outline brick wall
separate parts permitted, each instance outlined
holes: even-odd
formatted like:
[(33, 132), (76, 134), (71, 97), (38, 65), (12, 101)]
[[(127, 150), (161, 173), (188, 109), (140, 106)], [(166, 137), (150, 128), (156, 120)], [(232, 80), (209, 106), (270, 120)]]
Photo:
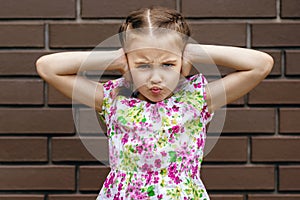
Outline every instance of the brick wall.
[[(269, 53), (274, 59), (275, 65), (270, 75), (256, 88), (244, 97), (229, 105), (224, 129), (215, 147), (204, 159), (201, 176), (212, 200), (293, 200), (300, 199), (300, 106), (300, 48), (300, 0), (168, 0), (162, 1), (132, 0), (128, 1), (110, 0), (0, 0), (0, 148), (0, 200), (91, 200), (95, 199), (109, 170), (107, 166), (95, 159), (85, 147), (78, 136), (72, 114), (72, 102), (42, 80), (35, 71), (35, 60), (42, 55), (58, 51), (90, 49), (106, 38), (117, 33), (117, 28), (129, 11), (145, 6), (160, 5), (176, 9), (182, 12), (191, 24), (193, 36), (199, 43), (229, 45), (257, 49)], [(96, 126), (93, 130), (83, 128), (82, 132), (90, 133), (94, 137), (98, 136), (101, 155), (99, 160), (107, 160), (107, 145), (105, 137)], [(85, 108), (80, 111), (79, 124), (88, 121), (84, 116), (92, 110)]]

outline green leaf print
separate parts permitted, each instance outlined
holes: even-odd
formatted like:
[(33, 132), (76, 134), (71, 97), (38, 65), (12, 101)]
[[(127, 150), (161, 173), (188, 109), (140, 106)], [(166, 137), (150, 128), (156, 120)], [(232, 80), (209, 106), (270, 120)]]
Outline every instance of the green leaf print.
[(146, 122), (147, 121), (145, 117), (142, 119), (142, 122)]
[(170, 151), (168, 152), (169, 154), (170, 160), (168, 161), (172, 162), (175, 162), (177, 157), (176, 154), (176, 152), (174, 151)]
[(150, 186), (149, 186), (147, 190), (148, 196), (154, 196), (155, 194), (154, 190), (154, 186), (152, 185)]
[(122, 124), (126, 124), (127, 123), (126, 119), (122, 116), (119, 116), (118, 118), (118, 122), (119, 120)]

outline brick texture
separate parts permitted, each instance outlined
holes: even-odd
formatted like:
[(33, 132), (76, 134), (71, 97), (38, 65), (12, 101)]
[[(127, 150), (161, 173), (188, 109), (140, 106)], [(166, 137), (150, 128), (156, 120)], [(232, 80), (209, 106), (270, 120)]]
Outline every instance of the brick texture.
[(20, 19), (29, 18), (59, 18), (57, 19), (64, 18), (75, 18), (75, 4), (76, 0), (54, 0), (50, 1), (40, 0), (21, 0), (23, 1), (15, 0), (6, 1), (2, 0), (0, 2), (1, 7), (0, 10), (0, 18), (10, 18), (14, 19), (16, 18)]
[(243, 0), (238, 1), (232, 0), (223, 1), (219, 0), (210, 0), (212, 1), (200, 0), (196, 1), (192, 0), (185, 0), (182, 6), (182, 12), (186, 17), (201, 18), (207, 17), (212, 18), (220, 17), (233, 18), (238, 18), (251, 17), (255, 18), (264, 17), (276, 17), (276, 0), (255, 0), (251, 1)]
[(3, 47), (44, 47), (44, 25), (39, 23), (38, 25), (37, 23), (31, 24), (7, 24), (1, 23), (0, 26), (0, 46)]
[(47, 157), (48, 151), (47, 138), (39, 137), (16, 137), (18, 138), (12, 137), (0, 137), (0, 149), (1, 147), (0, 156), (0, 161), (3, 162), (43, 162), (48, 161), (48, 155)]
[(298, 166), (279, 166), (279, 191), (299, 191), (300, 189), (300, 167)]
[(300, 149), (298, 148), (300, 144), (300, 138), (298, 137), (275, 137), (271, 138), (267, 137), (253, 137), (252, 140), (252, 148), (251, 146), (252, 154), (251, 152), (253, 162), (277, 162), (292, 161), (296, 161), (294, 162), (300, 161)]
[(265, 80), (261, 82), (258, 86), (249, 93), (249, 103), (252, 104), (300, 104), (300, 93), (297, 92), (300, 90), (300, 81), (298, 80), (286, 80), (283, 79), (279, 80)]
[(0, 103), (3, 104), (26, 104), (39, 105), (43, 104), (43, 97), (44, 93), (43, 86), (43, 82), (42, 80), (30, 79), (2, 79), (4, 80), (0, 80)]
[[(108, 141), (105, 135), (106, 127), (101, 124), (95, 111), (77, 102), (73, 102), (38, 76), (35, 64), (36, 60), (43, 55), (62, 51), (90, 50), (96, 47), (116, 48), (120, 46), (117, 35), (120, 24), (130, 12), (139, 8), (157, 5), (175, 9), (183, 13), (190, 25), (193, 40), (201, 44), (228, 45), (259, 50), (267, 53), (274, 58), (274, 66), (267, 78), (250, 92), (227, 106), (225, 122), (220, 135), (210, 128), (205, 145), (205, 151), (200, 175), (212, 200), (300, 200), (300, 155), (300, 95), (300, 49), (300, 5), (299, 0), (168, 0), (161, 1), (133, 0), (128, 1), (110, 0), (0, 0), (0, 181), (0, 200), (95, 200), (110, 170), (109, 163)], [(213, 66), (196, 62), (191, 74), (202, 72), (211, 81), (218, 77), (222, 77), (235, 71), (224, 66)], [(98, 73), (91, 71), (85, 74), (96, 81), (103, 82), (120, 77), (120, 72), (106, 70), (100, 78)], [(220, 122), (220, 118), (215, 117), (210, 125)], [(113, 42), (106, 42), (113, 38)]]
[(300, 13), (299, 12), (300, 8), (299, 1), (295, 0), (281, 0), (281, 17), (284, 18), (298, 18), (300, 17)]
[[(150, 1), (144, 0), (132, 0), (127, 2), (125, 7), (124, 2), (121, 0), (108, 1), (86, 0), (82, 0), (81, 17), (84, 18), (118, 18), (125, 17), (129, 14), (128, 13), (134, 10), (138, 9), (142, 7), (147, 7), (153, 5), (158, 5), (171, 8), (176, 10), (176, 0), (167, 0), (163, 1), (155, 0)], [(110, 9), (113, 8), (115, 9)]]
[(270, 47), (274, 46), (281, 47), (286, 47), (291, 46), (295, 47), (300, 45), (300, 27), (298, 22), (292, 23), (294, 22), (286, 23), (262, 23), (256, 22), (258, 23), (253, 23), (251, 24), (252, 28), (252, 46), (255, 47)]
[(300, 59), (300, 51), (298, 50), (286, 50), (286, 69), (285, 74), (288, 75), (300, 75), (300, 69), (299, 65)]

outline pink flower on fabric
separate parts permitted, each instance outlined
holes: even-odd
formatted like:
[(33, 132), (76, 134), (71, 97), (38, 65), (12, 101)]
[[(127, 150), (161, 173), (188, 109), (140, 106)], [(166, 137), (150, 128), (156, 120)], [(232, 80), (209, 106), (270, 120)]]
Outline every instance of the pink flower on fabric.
[(200, 146), (201, 148), (204, 142), (203, 138), (201, 137), (202, 138), (197, 138), (197, 144), (199, 150)]
[(146, 162), (142, 167), (142, 171), (146, 172), (148, 170), (149, 166)]
[(160, 168), (161, 166), (161, 160), (160, 159), (156, 159), (155, 162), (155, 167)]
[(178, 112), (179, 111), (179, 107), (175, 105), (173, 105), (172, 109), (174, 112)]
[(195, 88), (201, 88), (202, 84), (200, 83), (195, 83), (193, 84)]
[(167, 156), (167, 154), (164, 150), (163, 152), (160, 152), (163, 157)]
[(163, 195), (162, 194), (158, 194), (160, 195), (157, 195), (158, 200), (159, 199), (163, 199)]
[(123, 145), (127, 143), (128, 141), (128, 137), (130, 136), (126, 133), (123, 137), (121, 142), (122, 142)]
[(172, 128), (172, 132), (174, 133), (178, 133), (180, 129), (179, 125), (174, 126)]
[(114, 81), (110, 80), (106, 83), (102, 85), (104, 86), (106, 90), (108, 90), (113, 86), (113, 82)]

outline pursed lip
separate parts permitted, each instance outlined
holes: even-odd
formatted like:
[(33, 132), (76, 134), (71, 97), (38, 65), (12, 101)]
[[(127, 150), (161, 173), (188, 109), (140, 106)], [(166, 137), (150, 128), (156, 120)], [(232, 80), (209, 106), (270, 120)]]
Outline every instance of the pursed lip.
[(150, 90), (161, 90), (163, 89), (157, 86), (153, 86), (155, 87), (151, 87)]

